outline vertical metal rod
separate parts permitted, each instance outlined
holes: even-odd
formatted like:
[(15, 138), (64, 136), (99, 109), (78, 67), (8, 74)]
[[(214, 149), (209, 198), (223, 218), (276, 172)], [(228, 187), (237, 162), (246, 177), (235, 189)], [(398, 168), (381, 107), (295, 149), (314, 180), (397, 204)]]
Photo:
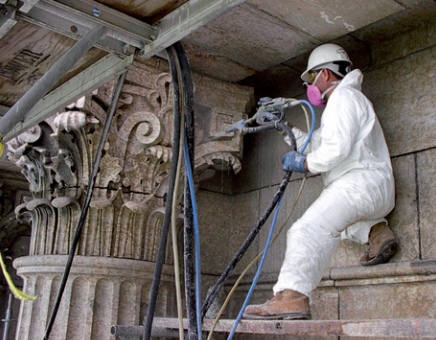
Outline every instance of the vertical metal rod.
[(26, 92), (8, 111), (0, 120), (0, 134), (3, 136), (11, 130), (19, 122), (20, 122), (39, 100), (43, 98), (72, 66), (106, 33), (107, 28), (102, 25), (91, 30), (82, 38), (64, 55), (33, 85), (31, 89)]
[(5, 319), (3, 320), (4, 324), (3, 340), (8, 340), (9, 326), (9, 325), (11, 321), (12, 300), (12, 294), (10, 293), (8, 298), (8, 302)]

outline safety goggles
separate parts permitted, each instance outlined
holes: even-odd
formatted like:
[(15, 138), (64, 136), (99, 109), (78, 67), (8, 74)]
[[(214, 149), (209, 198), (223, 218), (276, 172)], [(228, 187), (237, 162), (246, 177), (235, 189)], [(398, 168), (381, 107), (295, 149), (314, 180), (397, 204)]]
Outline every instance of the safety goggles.
[(309, 81), (308, 82), (304, 82), (303, 85), (306, 89), (309, 85), (313, 84), (316, 78), (318, 73), (322, 71), (323, 70), (322, 68), (320, 69), (312, 70), (308, 72), (309, 77)]

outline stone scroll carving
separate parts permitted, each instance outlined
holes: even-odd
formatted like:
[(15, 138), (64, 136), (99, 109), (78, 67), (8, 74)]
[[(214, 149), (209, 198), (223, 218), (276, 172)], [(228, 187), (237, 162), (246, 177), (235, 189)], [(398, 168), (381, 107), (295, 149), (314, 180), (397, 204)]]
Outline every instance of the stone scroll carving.
[[(173, 94), (169, 74), (142, 64), (135, 64), (134, 68), (128, 73), (110, 130), (78, 251), (78, 255), (112, 257), (151, 261), (156, 259), (168, 190), (168, 179), (172, 156), (171, 148), (173, 133)], [(33, 223), (30, 255), (68, 254), (89, 183), (96, 152), (116, 81), (103, 86), (86, 97), (82, 107), (72, 107), (9, 142), (9, 159), (19, 166), (29, 183), (32, 199), (15, 208), (18, 218)], [(216, 171), (231, 170), (237, 173), (241, 168), (242, 138), (238, 135), (231, 135), (220, 141), (214, 141), (210, 138), (234, 122), (243, 118), (252, 92), (244, 88), (202, 78), (195, 78), (196, 142), (195, 170), (197, 180), (204, 180)], [(181, 194), (177, 201), (182, 214), (182, 201)], [(166, 263), (172, 264), (171, 255), (167, 255)]]

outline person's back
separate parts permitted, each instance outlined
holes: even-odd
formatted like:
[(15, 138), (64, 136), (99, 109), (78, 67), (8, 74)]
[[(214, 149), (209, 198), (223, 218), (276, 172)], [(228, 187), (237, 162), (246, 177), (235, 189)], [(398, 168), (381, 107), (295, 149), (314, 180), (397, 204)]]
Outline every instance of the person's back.
[(393, 186), (393, 177), (390, 156), (381, 126), (371, 103), (361, 91), (361, 87), (363, 76), (360, 70), (354, 70), (345, 76), (329, 98), (329, 104), (325, 109), (322, 115), (321, 124), (318, 135), (319, 140), (312, 153), (307, 156), (310, 173), (321, 173), (325, 184), (326, 185), (339, 178), (349, 171), (379, 171)]

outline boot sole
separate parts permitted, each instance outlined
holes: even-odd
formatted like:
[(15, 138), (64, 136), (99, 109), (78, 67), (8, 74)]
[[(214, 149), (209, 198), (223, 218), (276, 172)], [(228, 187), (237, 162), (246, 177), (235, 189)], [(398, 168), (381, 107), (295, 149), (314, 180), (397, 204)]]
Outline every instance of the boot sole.
[(244, 312), (243, 317), (244, 319), (259, 320), (310, 320), (311, 318), (311, 314), (309, 313), (291, 313), (276, 315), (268, 315), (264, 316), (260, 315), (246, 314)]
[(361, 262), (362, 267), (363, 266), (370, 266), (385, 263), (389, 261), (391, 257), (395, 254), (398, 248), (398, 244), (396, 240), (393, 240), (383, 245), (379, 253), (375, 257), (370, 260), (365, 262)]

